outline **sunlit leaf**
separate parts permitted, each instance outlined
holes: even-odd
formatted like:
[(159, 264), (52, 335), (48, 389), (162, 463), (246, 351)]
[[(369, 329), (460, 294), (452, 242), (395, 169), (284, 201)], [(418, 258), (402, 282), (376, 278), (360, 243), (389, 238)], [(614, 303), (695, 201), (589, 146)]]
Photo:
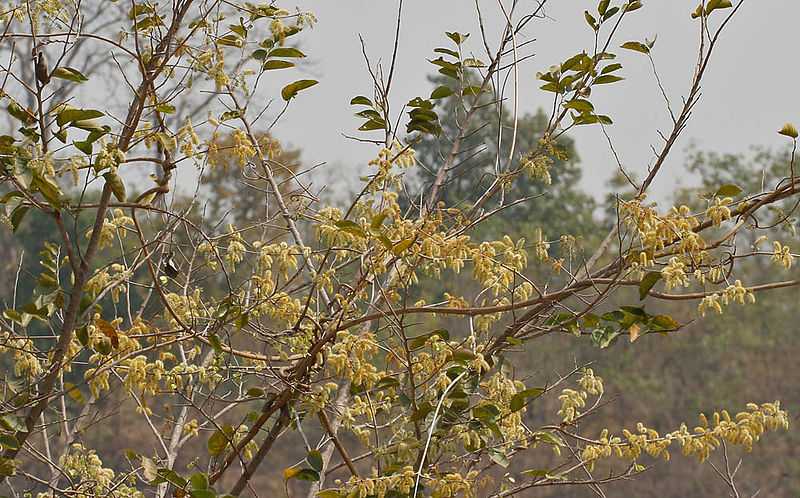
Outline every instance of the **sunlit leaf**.
[(281, 92), (282, 98), (287, 102), (293, 98), (301, 91), (316, 85), (319, 82), (316, 80), (307, 80), (299, 80), (289, 84), (284, 87)]

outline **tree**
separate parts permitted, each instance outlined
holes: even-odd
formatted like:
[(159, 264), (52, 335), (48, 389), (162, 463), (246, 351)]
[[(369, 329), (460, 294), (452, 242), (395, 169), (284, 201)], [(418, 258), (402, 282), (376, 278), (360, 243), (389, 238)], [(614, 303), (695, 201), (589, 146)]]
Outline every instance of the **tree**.
[[(506, 195), (513, 197), (517, 204), (502, 210), (486, 225), (494, 228), (494, 238), (504, 232), (518, 238), (539, 228), (550, 234), (569, 233), (589, 237), (597, 228), (593, 216), (595, 208), (594, 199), (577, 188), (582, 174), (573, 140), (563, 135), (557, 141), (559, 153), (547, 171), (529, 171), (517, 177)], [(548, 127), (548, 118), (542, 110), (534, 114), (524, 114), (515, 121), (512, 113), (501, 103), (494, 103), (488, 94), (479, 94), (474, 120), (482, 124), (462, 140), (462, 155), (452, 167), (443, 195), (449, 204), (460, 205), (491, 182), (496, 172), (508, 169), (509, 157), (499, 153), (504, 144), (510, 144), (516, 127), (515, 152), (509, 163), (517, 164), (527, 159), (526, 155), (537, 148), (539, 138)], [(424, 186), (426, 177), (432, 181), (460, 131), (459, 125), (464, 119), (463, 101), (456, 92), (441, 99), (440, 110), (442, 132), (438, 135), (424, 135), (414, 147), (415, 157), (422, 168)], [(447, 88), (448, 79), (444, 74), (431, 79), (437, 89)]]
[[(701, 82), (723, 31), (742, 4), (711, 0), (694, 11), (700, 38), (697, 71), (653, 167), (631, 197), (618, 199), (614, 227), (579, 245), (575, 233), (536, 234), (528, 241), (483, 228), (511, 208), (529, 209), (528, 216), (548, 216), (528, 194), (547, 191), (548, 180), (564, 177), (563, 188), (551, 198), (569, 204), (580, 199), (566, 194), (577, 172), (563, 152), (573, 126), (610, 126), (613, 119), (595, 111), (591, 89), (619, 81), (622, 65), (613, 61), (619, 24), (634, 19), (643, 2), (603, 0), (584, 16), (597, 43), (537, 76), (554, 100), (549, 117), (499, 116), (511, 130), (483, 137), (493, 160), (470, 167), (460, 182), (457, 171), (481, 129), (497, 117), (480, 111), (507, 97), (499, 80), (519, 77), (519, 36), (541, 18), (546, 2), (507, 11), (498, 42), (483, 61), (464, 55), (489, 42), (451, 31), (433, 62), (446, 79), (429, 98), (412, 95), (401, 115), (389, 107), (396, 50), (388, 70), (370, 66), (372, 97), (354, 96), (366, 141), (377, 145), (372, 173), (346, 209), (320, 205), (312, 194), (292, 203), (286, 185), (305, 191), (300, 175), (269, 150), (268, 134), (303, 93), (325, 89), (315, 79), (290, 80), (279, 93), (284, 107), (265, 125), (261, 82), (288, 72), (303, 54), (294, 41), (316, 21), (312, 13), (265, 4), (181, 0), (171, 3), (132, 3), (127, 16), (83, 32), (81, 3), (29, 2), (10, 8), (3, 41), (31, 40), (34, 58), (12, 58), (3, 89), (7, 112), (19, 127), (0, 138), (5, 213), (13, 229), (44, 219), (56, 228), (41, 255), (32, 297), (3, 310), (2, 353), (8, 367), (2, 391), (0, 476), (14, 494), (139, 497), (240, 495), (310, 481), (312, 497), (507, 496), (560, 486), (593, 489), (634, 477), (677, 450), (701, 462), (733, 445), (747, 450), (790, 422), (779, 401), (749, 404), (734, 416), (723, 410), (700, 416), (697, 428), (681, 424), (662, 434), (644, 425), (588, 431), (587, 425), (604, 400), (604, 380), (586, 364), (551, 382), (529, 377), (515, 354), (547, 336), (562, 335), (606, 349), (621, 338), (640, 345), (648, 335), (673, 333), (685, 326), (666, 312), (653, 313), (654, 302), (693, 302), (700, 318), (746, 305), (760, 292), (797, 286), (779, 274), (795, 257), (782, 241), (774, 239), (769, 279), (752, 285), (737, 270), (762, 252), (730, 257), (738, 233), (778, 237), (774, 227), (755, 223), (768, 209), (798, 198), (793, 153), (769, 185), (718, 185), (701, 206), (660, 208), (645, 197), (697, 104)], [(246, 210), (222, 216), (234, 203), (215, 210), (225, 223), (200, 223), (205, 189), (186, 200), (172, 193), (176, 169), (219, 162), (222, 146), (242, 169), (244, 182), (263, 203), (263, 215)], [(78, 66), (91, 43), (120, 61), (119, 104), (100, 111), (84, 104), (91, 73), (65, 64), (64, 53)], [(401, 173), (418, 165), (415, 147), (434, 136), (446, 136), (444, 151), (423, 158), (432, 175), (416, 192), (405, 189)], [(123, 459), (97, 453), (96, 439), (135, 431), (138, 437)], [(287, 441), (296, 441), (302, 455), (282, 468), (264, 464)], [(131, 196), (132, 170), (155, 167), (151, 186)], [(513, 466), (529, 453), (548, 456), (546, 466), (526, 469)], [(627, 41), (620, 48), (652, 56), (653, 42)], [(532, 425), (525, 415), (549, 402), (559, 405)], [(444, 299), (431, 303), (424, 292), (433, 283), (442, 286)], [(455, 126), (446, 125), (447, 103), (458, 108)], [(795, 147), (798, 131), (788, 124), (780, 130)], [(719, 473), (734, 494), (738, 494), (731, 470)], [(71, 192), (62, 185), (71, 176), (83, 188)], [(455, 285), (458, 274), (469, 275), (470, 286)], [(228, 179), (211, 175), (211, 191)], [(125, 421), (125, 430), (114, 430), (110, 420)], [(404, 132), (394, 126), (407, 110)], [(214, 95), (198, 104), (197, 94)]]

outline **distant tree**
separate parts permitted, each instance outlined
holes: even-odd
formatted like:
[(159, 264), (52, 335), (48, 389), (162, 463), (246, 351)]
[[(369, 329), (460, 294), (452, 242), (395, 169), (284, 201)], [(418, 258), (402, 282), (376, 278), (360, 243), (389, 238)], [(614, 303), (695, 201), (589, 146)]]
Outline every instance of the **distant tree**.
[[(567, 233), (584, 236), (596, 233), (595, 203), (593, 198), (580, 190), (579, 184), (582, 174), (579, 157), (572, 139), (563, 136), (555, 143), (559, 153), (552, 158), (553, 162), (546, 173), (532, 170), (516, 177), (501, 199), (504, 204), (518, 203), (499, 212), (492, 221), (493, 235), (508, 233), (518, 237), (531, 234), (535, 228), (540, 228), (550, 235)], [(542, 110), (517, 117), (515, 152), (511, 158), (501, 153), (512, 141), (515, 125), (513, 113), (504, 104), (495, 102), (487, 94), (481, 96), (473, 118), (475, 122), (483, 124), (462, 139), (462, 153), (453, 165), (448, 181), (443, 187), (442, 197), (450, 204), (460, 205), (491, 184), (498, 171), (507, 171), (509, 164), (519, 164), (540, 146), (538, 142), (548, 127), (548, 117)], [(429, 185), (435, 178), (460, 131), (458, 126), (465, 118), (464, 101), (454, 93), (441, 100), (440, 111), (442, 132), (438, 135), (424, 135), (414, 147), (417, 159), (422, 167), (422, 185)], [(431, 79), (437, 89), (445, 86), (448, 77), (440, 75)]]

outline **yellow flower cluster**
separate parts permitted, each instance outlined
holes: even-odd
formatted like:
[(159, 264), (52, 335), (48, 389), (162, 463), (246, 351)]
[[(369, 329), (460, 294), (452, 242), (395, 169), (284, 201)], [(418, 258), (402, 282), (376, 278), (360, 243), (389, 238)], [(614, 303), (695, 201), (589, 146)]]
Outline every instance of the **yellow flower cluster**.
[(780, 402), (760, 404), (749, 403), (746, 410), (731, 417), (727, 411), (715, 412), (710, 422), (704, 414), (700, 414), (700, 425), (691, 430), (683, 423), (680, 428), (662, 437), (655, 430), (647, 428), (642, 424), (638, 424), (636, 432), (623, 431), (624, 439), (618, 436), (609, 436), (608, 430), (603, 430), (598, 441), (585, 447), (582, 452), (583, 461), (591, 462), (614, 455), (629, 460), (637, 460), (644, 452), (653, 457), (671, 458), (668, 449), (674, 441), (679, 444), (684, 455), (696, 457), (700, 462), (705, 461), (715, 449), (719, 447), (723, 441), (741, 447), (747, 451), (751, 451), (754, 443), (766, 432), (781, 429), (788, 430), (789, 422), (788, 414), (780, 408)]
[(554, 162), (549, 156), (542, 154), (534, 154), (525, 156), (522, 161), (522, 169), (527, 173), (529, 177), (542, 181), (545, 185), (550, 185), (551, 181), (550, 168)]
[(773, 241), (773, 247), (774, 251), (773, 252), (772, 261), (782, 265), (786, 269), (790, 269), (793, 263), (794, 256), (792, 254), (789, 246), (783, 245), (778, 241)]
[(370, 332), (364, 332), (358, 335), (354, 335), (347, 331), (339, 331), (337, 335), (337, 341), (327, 348), (327, 363), (334, 375), (349, 380), (354, 384), (369, 389), (380, 379), (382, 372), (378, 371), (372, 360), (378, 349), (374, 335)]
[(581, 414), (580, 410), (585, 406), (589, 395), (598, 396), (602, 395), (604, 391), (603, 382), (602, 378), (594, 374), (593, 370), (589, 368), (583, 369), (581, 378), (578, 380), (579, 390), (567, 388), (563, 389), (559, 397), (561, 404), (558, 414), (564, 423), (573, 423)]
[(744, 305), (748, 300), (751, 304), (755, 302), (755, 297), (754, 293), (743, 286), (740, 280), (736, 280), (733, 285), (729, 285), (722, 293), (714, 293), (703, 298), (698, 306), (698, 310), (701, 316), (705, 316), (706, 311), (710, 309), (720, 314), (723, 312), (723, 307), (729, 305), (732, 301)]
[[(497, 296), (506, 291), (514, 288), (514, 283), (519, 272), (525, 269), (528, 263), (527, 252), (524, 248), (525, 240), (520, 238), (516, 243), (507, 235), (502, 240), (481, 243), (478, 249), (473, 252), (474, 275), (484, 288), (492, 289), (493, 295)], [(526, 300), (530, 292), (523, 292), (521, 298)], [(532, 291), (532, 287), (525, 287), (526, 290)]]
[(43, 368), (40, 360), (37, 355), (33, 342), (29, 338), (23, 337), (15, 336), (9, 331), (0, 331), (0, 353), (10, 352), (13, 353), (14, 372), (16, 376), (22, 376), (33, 379), (43, 373)]
[(125, 283), (131, 276), (131, 272), (125, 268), (125, 266), (117, 263), (113, 263), (108, 267), (97, 271), (85, 284), (85, 288), (88, 293), (95, 296), (99, 294), (109, 286), (113, 285), (110, 290), (113, 302), (118, 304), (120, 294), (126, 292), (127, 288)]
[(256, 152), (252, 142), (245, 131), (237, 129), (233, 132), (232, 136), (234, 143), (233, 148), (233, 152), (237, 159), (240, 166), (244, 166), (247, 162), (255, 156)]
[(661, 270), (661, 274), (665, 282), (668, 289), (671, 289), (677, 287), (689, 287), (689, 280), (685, 271), (687, 265), (677, 257), (671, 257), (668, 264)]
[(707, 208), (706, 215), (713, 223), (715, 225), (719, 225), (724, 221), (731, 217), (731, 212), (729, 206), (734, 200), (729, 197), (722, 198), (716, 197), (713, 200), (713, 204)]
[[(521, 382), (510, 379), (502, 373), (498, 372), (485, 381), (481, 383), (481, 387), (485, 390), (485, 401), (500, 407), (505, 407), (510, 406), (512, 398), (519, 392), (525, 390), (525, 385)], [(503, 446), (509, 448), (516, 446), (527, 446), (526, 432), (522, 419), (525, 409), (513, 411), (502, 417), (497, 421), (503, 435)]]
[[(69, 452), (59, 459), (59, 467), (69, 475), (71, 484), (65, 492), (69, 495), (78, 498), (98, 498), (102, 497), (115, 498), (144, 498), (144, 494), (132, 487), (127, 482), (115, 482), (115, 472), (111, 469), (103, 467), (102, 461), (94, 450), (88, 449), (79, 443), (75, 443), (70, 446)], [(37, 498), (48, 498), (54, 495), (50, 493), (38, 493)]]
[(229, 225), (228, 230), (229, 230), (227, 251), (225, 255), (225, 259), (231, 266), (233, 268), (244, 259), (246, 248), (244, 241), (240, 233), (231, 225)]
[[(351, 477), (343, 488), (340, 494), (341, 498), (365, 498), (370, 495), (379, 498), (384, 498), (391, 492), (407, 495), (413, 492), (416, 479), (416, 473), (412, 467), (406, 466), (400, 471), (391, 475), (368, 478)], [(459, 496), (465, 498), (474, 498), (476, 489), (475, 481), (478, 473), (474, 471), (464, 476), (459, 473), (449, 473), (435, 476), (423, 475), (424, 480), (432, 498), (453, 498)]]
[(106, 169), (110, 169), (111, 171), (115, 172), (120, 164), (124, 162), (126, 158), (124, 152), (119, 149), (115, 143), (104, 143), (95, 158), (94, 165), (95, 170), (99, 172)]
[[(133, 219), (125, 214), (121, 209), (117, 208), (112, 211), (113, 215), (111, 219), (105, 219), (99, 233), (98, 248), (101, 249), (112, 246), (116, 237), (125, 238), (127, 232), (125, 228), (134, 224)], [(86, 231), (85, 236), (88, 240), (91, 238), (93, 231), (92, 227)]]

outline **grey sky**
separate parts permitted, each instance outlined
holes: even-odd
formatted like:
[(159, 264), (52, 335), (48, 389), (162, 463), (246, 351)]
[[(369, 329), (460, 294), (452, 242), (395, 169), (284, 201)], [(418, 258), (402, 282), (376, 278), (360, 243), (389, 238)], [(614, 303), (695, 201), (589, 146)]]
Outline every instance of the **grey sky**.
[[(694, 140), (701, 148), (723, 152), (741, 152), (755, 144), (779, 147), (787, 141), (776, 133), (784, 122), (798, 120), (798, 93), (792, 90), (799, 74), (794, 59), (796, 21), (800, 16), (800, 2), (789, 0), (748, 0), (724, 35), (705, 81), (703, 96), (667, 168), (654, 189), (662, 195), (684, 176), (680, 168), (686, 146)], [(310, 70), (321, 84), (297, 98), (276, 130), (277, 137), (302, 149), (306, 163), (325, 161), (347, 167), (363, 166), (374, 153), (373, 147), (345, 139), (341, 133), (354, 134), (360, 123), (348, 102), (352, 96), (371, 93), (371, 84), (360, 50), (358, 34), (364, 37), (372, 63), (390, 58), (397, 2), (385, 0), (310, 0), (297, 2), (297, 6), (315, 12), (320, 20), (314, 30), (303, 36), (302, 45), (313, 65)], [(649, 144), (660, 145), (656, 129), (667, 132), (671, 123), (646, 56), (617, 49), (626, 81), (594, 91), (592, 100), (599, 112), (610, 114), (615, 122), (609, 131), (626, 168), (642, 176), (653, 156)], [(473, 0), (405, 0), (397, 71), (393, 88), (395, 111), (410, 98), (430, 93), (426, 77), (436, 69), (425, 60), (432, 57), (432, 48), (446, 45), (444, 31), (472, 32), (468, 48), (486, 60), (479, 38)], [(659, 36), (653, 52), (660, 75), (675, 109), (688, 89), (696, 57), (698, 22), (689, 18), (697, 0), (645, 0), (645, 7), (631, 14), (615, 43)], [(520, 66), (520, 111), (530, 111), (550, 104), (550, 95), (540, 91), (534, 74), (591, 45), (592, 35), (582, 16), (583, 9), (596, 10), (595, 0), (552, 0), (546, 12), (550, 18), (531, 25), (525, 35), (538, 39), (520, 53), (537, 55)], [(601, 129), (588, 125), (573, 132), (584, 167), (584, 188), (598, 194), (616, 166)], [(480, 0), (486, 15), (491, 36), (496, 39), (502, 26), (496, 0)], [(298, 75), (286, 75), (274, 83), (276, 88)], [(520, 0), (520, 13), (536, 1)]]

